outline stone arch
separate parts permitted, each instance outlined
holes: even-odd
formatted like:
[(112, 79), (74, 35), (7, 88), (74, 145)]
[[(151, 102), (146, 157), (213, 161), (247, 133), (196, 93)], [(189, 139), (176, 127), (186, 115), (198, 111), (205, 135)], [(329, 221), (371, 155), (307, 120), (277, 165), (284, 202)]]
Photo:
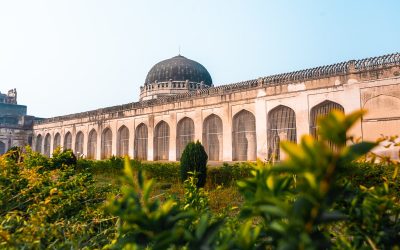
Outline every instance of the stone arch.
[(296, 143), (297, 139), (296, 124), (296, 116), (294, 110), (286, 106), (280, 105), (268, 112), (267, 140), (268, 150), (268, 159), (272, 161), (278, 161), (283, 158), (281, 153), (280, 146), (280, 141), (290, 141)]
[(54, 136), (53, 143), (53, 149), (54, 151), (57, 147), (61, 146), (61, 137), (60, 133), (57, 132)]
[(379, 95), (372, 98), (367, 101), (366, 102), (363, 107), (367, 111), (366, 115), (364, 115), (363, 119), (376, 119), (378, 120), (383, 118), (387, 120), (388, 119), (399, 119), (400, 117), (400, 99), (396, 97), (388, 95)]
[(1, 155), (5, 154), (6, 150), (6, 144), (4, 142), (0, 141), (0, 155)]
[(95, 129), (92, 129), (89, 134), (88, 136), (87, 153), (87, 158), (90, 159), (96, 159), (97, 155), (97, 133)]
[(42, 151), (43, 139), (41, 134), (39, 134), (39, 136), (38, 134), (36, 138), (35, 151), (41, 153), (42, 153)]
[(129, 155), (129, 129), (124, 125), (123, 125), (119, 128), (117, 136), (117, 155), (120, 156), (124, 156)]
[(147, 160), (148, 140), (148, 130), (147, 126), (143, 123), (141, 123), (136, 127), (135, 134), (135, 146), (134, 144), (135, 152), (135, 159), (142, 160)]
[(51, 136), (48, 132), (47, 135), (45, 137), (44, 141), (44, 145), (43, 154), (49, 157), (50, 157), (51, 153)]
[[(386, 95), (379, 95), (372, 98), (365, 102), (363, 108), (367, 110), (367, 113), (363, 116), (362, 123), (362, 132), (364, 140), (375, 141), (383, 135), (390, 136), (395, 135), (399, 135), (400, 127), (400, 99), (396, 97), (384, 94)], [(398, 158), (398, 150), (390, 148), (389, 149), (385, 149), (386, 153), (392, 155), (394, 159)]]
[(317, 138), (318, 130), (318, 125), (317, 123), (319, 118), (321, 118), (327, 116), (331, 111), (336, 110), (337, 110), (344, 113), (344, 109), (343, 106), (335, 102), (329, 100), (325, 100), (312, 108), (310, 114), (310, 134), (315, 138)]
[(232, 135), (232, 159), (235, 161), (245, 161), (249, 160), (253, 161), (257, 158), (256, 149), (257, 145), (256, 140), (256, 123), (255, 116), (249, 111), (244, 109), (239, 112), (235, 114), (233, 118)]
[(101, 140), (101, 159), (106, 159), (111, 157), (112, 155), (112, 132), (110, 128), (107, 128), (103, 130)]
[(67, 132), (64, 137), (64, 146), (63, 146), (65, 150), (68, 149), (72, 149), (72, 134), (69, 132)]
[(177, 125), (176, 142), (176, 159), (179, 160), (185, 148), (189, 142), (193, 142), (194, 140), (194, 136), (195, 132), (194, 127), (194, 123), (192, 119), (188, 117), (184, 117), (179, 121)]
[(220, 117), (214, 114), (212, 114), (204, 119), (203, 126), (203, 144), (208, 155), (208, 159), (211, 161), (218, 161), (222, 160), (223, 144), (223, 132), (222, 121)]
[(156, 125), (155, 129), (154, 138), (154, 160), (169, 160), (169, 148), (170, 130), (169, 126), (165, 121), (161, 121)]
[(75, 147), (75, 153), (79, 155), (83, 154), (84, 148), (84, 135), (82, 131), (80, 131), (76, 134)]

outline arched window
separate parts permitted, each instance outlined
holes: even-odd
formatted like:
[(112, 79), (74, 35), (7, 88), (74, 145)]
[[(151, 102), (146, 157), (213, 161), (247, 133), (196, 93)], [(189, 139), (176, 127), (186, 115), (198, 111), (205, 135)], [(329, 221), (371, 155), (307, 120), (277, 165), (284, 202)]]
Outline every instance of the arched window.
[(59, 133), (56, 133), (54, 137), (53, 145), (53, 149), (54, 151), (57, 147), (61, 146), (61, 137)]
[(64, 143), (64, 149), (72, 149), (72, 136), (70, 132), (67, 132), (66, 136), (65, 134)]
[(216, 114), (212, 114), (206, 118), (203, 123), (203, 144), (208, 155), (208, 159), (211, 161), (218, 161), (222, 160), (222, 150), (223, 142), (222, 138), (223, 132), (222, 121)]
[(137, 126), (135, 133), (135, 159), (142, 160), (147, 160), (147, 156), (148, 138), (148, 130), (146, 125), (142, 123), (141, 124)]
[(127, 127), (125, 126), (123, 126), (119, 129), (118, 134), (118, 141), (117, 152), (118, 156), (124, 156), (129, 155), (128, 150), (129, 152), (129, 131)]
[(87, 158), (90, 159), (96, 159), (97, 151), (97, 134), (96, 130), (92, 129), (89, 134), (88, 138), (87, 153)]
[(4, 154), (6, 151), (5, 152), (6, 147), (5, 142), (4, 144), (1, 140), (0, 143), (0, 155)]
[(169, 125), (164, 121), (160, 121), (155, 128), (154, 141), (154, 159), (157, 160), (168, 160), (169, 158), (169, 138), (170, 134)]
[(272, 161), (277, 161), (281, 160), (280, 141), (288, 141), (295, 142), (297, 141), (296, 126), (296, 119), (295, 112), (290, 108), (286, 106), (280, 105), (279, 106), (271, 110), (268, 115), (268, 130), (267, 134), (268, 140), (268, 159)]
[(234, 161), (243, 161), (250, 160), (252, 161), (256, 160), (257, 155), (256, 152), (257, 145), (256, 144), (256, 123), (254, 115), (250, 112), (246, 110), (242, 110), (233, 117), (232, 140), (232, 152)]
[(328, 115), (332, 110), (336, 110), (340, 111), (344, 113), (344, 109), (340, 104), (327, 100), (315, 106), (311, 109), (310, 120), (310, 134), (315, 138), (317, 138), (318, 130), (318, 126), (317, 122), (320, 117), (324, 117)]
[(50, 145), (51, 141), (51, 137), (50, 134), (48, 134), (45, 136), (44, 145), (44, 155), (48, 156), (49, 158), (51, 154), (51, 148), (50, 150), (51, 143)]
[(111, 129), (107, 128), (103, 131), (102, 135), (101, 144), (101, 158), (104, 159), (110, 158), (112, 155), (112, 133)]
[(35, 151), (41, 153), (42, 153), (42, 148), (43, 140), (41, 135), (39, 134), (36, 138), (36, 142)]
[(176, 149), (176, 154), (177, 160), (180, 160), (180, 158), (185, 148), (188, 143), (194, 141), (194, 124), (193, 120), (187, 117), (185, 117), (178, 122), (177, 127)]
[(78, 132), (76, 136), (75, 147), (75, 153), (79, 155), (83, 153), (84, 136), (84, 135), (81, 131), (79, 132)]

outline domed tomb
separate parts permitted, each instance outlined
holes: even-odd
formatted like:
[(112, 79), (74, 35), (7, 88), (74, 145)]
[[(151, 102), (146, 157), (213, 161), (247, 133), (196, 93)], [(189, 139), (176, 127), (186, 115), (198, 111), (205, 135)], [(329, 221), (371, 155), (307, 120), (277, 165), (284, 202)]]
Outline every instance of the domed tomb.
[(152, 99), (164, 96), (173, 95), (194, 91), (213, 86), (210, 74), (204, 66), (197, 62), (180, 55), (161, 61), (153, 66), (148, 73), (145, 82), (144, 86), (141, 87), (140, 100), (145, 100)]

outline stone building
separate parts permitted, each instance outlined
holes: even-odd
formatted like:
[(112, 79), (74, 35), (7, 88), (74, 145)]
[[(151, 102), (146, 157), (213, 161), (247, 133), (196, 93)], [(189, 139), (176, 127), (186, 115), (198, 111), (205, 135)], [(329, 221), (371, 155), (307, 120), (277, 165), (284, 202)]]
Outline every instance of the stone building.
[[(400, 135), (400, 53), (394, 54), (359, 60), (355, 60), (288, 73), (264, 77), (237, 83), (214, 87), (210, 75), (202, 65), (180, 55), (156, 64), (149, 72), (144, 84), (140, 89), (140, 101), (117, 106), (36, 121), (33, 127), (34, 138), (33, 143), (35, 149), (49, 156), (55, 147), (60, 145), (92, 159), (104, 159), (114, 155), (125, 155), (144, 160), (164, 160), (175, 161), (179, 159), (185, 146), (189, 141), (198, 140), (204, 145), (211, 161), (254, 161), (258, 157), (278, 160), (284, 157), (279, 146), (282, 140), (298, 142), (303, 134), (316, 134), (318, 128), (316, 123), (317, 117), (327, 114), (331, 110), (336, 109), (348, 113), (362, 108), (370, 111), (350, 132), (363, 140), (375, 140), (382, 135)], [(389, 148), (383, 153), (397, 155), (394, 149)]]
[(0, 155), (5, 153), (10, 147), (17, 146), (22, 146), (32, 143), (32, 132), (34, 117), (27, 115), (27, 106), (17, 104), (17, 93), (16, 89), (11, 89), (13, 90), (9, 90), (7, 94), (2, 94), (0, 91)]

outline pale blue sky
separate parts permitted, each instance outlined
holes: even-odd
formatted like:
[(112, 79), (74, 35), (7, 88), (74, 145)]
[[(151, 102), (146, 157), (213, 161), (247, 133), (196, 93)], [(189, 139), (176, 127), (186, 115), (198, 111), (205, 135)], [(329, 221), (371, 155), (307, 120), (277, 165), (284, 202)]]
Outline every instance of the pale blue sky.
[(326, 0), (314, 1), (296, 0), (277, 1), (194, 0), (122, 1), (79, 0), (49, 1), (29, 0), (0, 0), (0, 92), (17, 87), (20, 104), (28, 105), (28, 113), (41, 117), (50, 117), (138, 101), (139, 86), (143, 84), (148, 70), (159, 61), (177, 55), (179, 45), (184, 56), (202, 63), (209, 71), (216, 86), (274, 74), (288, 72), (342, 61), (386, 54), (400, 51), (400, 1), (344, 0)]

